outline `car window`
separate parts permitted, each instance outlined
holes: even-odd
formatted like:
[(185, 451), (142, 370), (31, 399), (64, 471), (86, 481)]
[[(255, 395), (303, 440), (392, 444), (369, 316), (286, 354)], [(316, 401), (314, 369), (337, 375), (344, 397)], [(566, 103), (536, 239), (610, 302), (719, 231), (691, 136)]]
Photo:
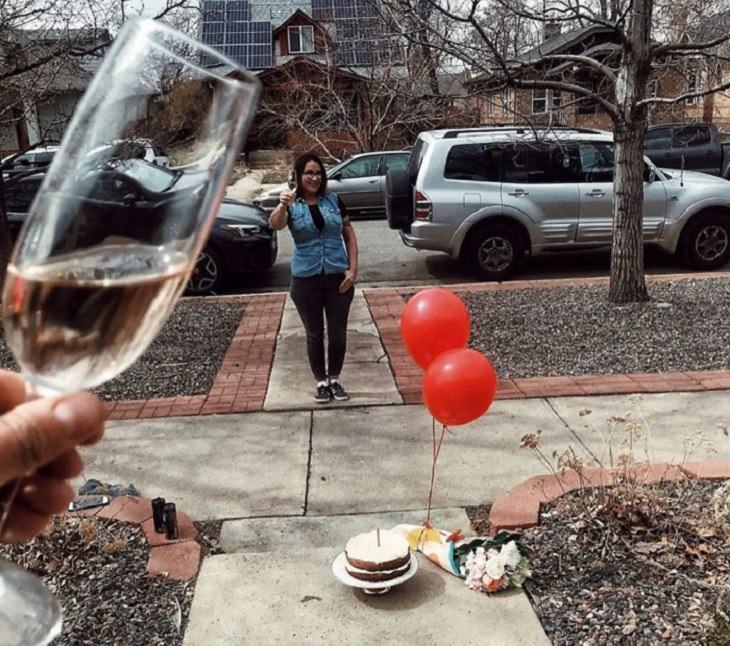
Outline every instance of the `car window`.
[(53, 158), (53, 153), (49, 152), (40, 152), (35, 154), (34, 164), (50, 164)]
[(146, 189), (153, 192), (162, 192), (170, 186), (175, 178), (175, 174), (171, 171), (139, 160), (129, 159), (119, 163), (116, 167), (119, 171), (131, 177), (137, 181)]
[(674, 147), (690, 147), (706, 145), (711, 142), (710, 130), (706, 126), (698, 125), (680, 127), (675, 131), (674, 138)]
[(34, 159), (34, 155), (26, 153), (17, 157), (13, 160), (13, 165), (21, 165), (26, 166), (32, 163)]
[(657, 129), (647, 130), (645, 137), (645, 147), (647, 150), (656, 149), (666, 149), (671, 147), (672, 141), (672, 134), (670, 128), (655, 128)]
[(506, 146), (503, 149), (502, 161), (503, 165), (503, 181), (510, 183), (564, 183), (577, 181), (579, 163), (577, 147), (573, 144), (565, 145), (538, 143), (526, 143)]
[(136, 186), (131, 182), (116, 174), (110, 173), (105, 173), (92, 184), (90, 192), (90, 197), (98, 200), (112, 202), (122, 202), (124, 198), (130, 195), (137, 197), (139, 192)]
[(383, 156), (384, 170), (382, 174), (386, 173), (390, 170), (403, 170), (406, 168), (408, 161), (408, 156), (407, 152), (402, 154), (389, 154)]
[(407, 168), (408, 175), (411, 183), (415, 182), (422, 162), (428, 147), (428, 146), (425, 140), (419, 138), (411, 152), (408, 159)]
[(483, 144), (465, 144), (452, 146), (447, 156), (444, 171), (444, 177), (448, 179), (499, 182), (499, 152), (496, 147)]
[(593, 142), (579, 143), (580, 157), (580, 182), (608, 182), (613, 181), (614, 157), (614, 147), (613, 143)]
[(377, 176), (380, 163), (380, 155), (374, 155), (355, 159), (340, 169), (340, 174), (342, 179), (351, 179), (364, 177)]

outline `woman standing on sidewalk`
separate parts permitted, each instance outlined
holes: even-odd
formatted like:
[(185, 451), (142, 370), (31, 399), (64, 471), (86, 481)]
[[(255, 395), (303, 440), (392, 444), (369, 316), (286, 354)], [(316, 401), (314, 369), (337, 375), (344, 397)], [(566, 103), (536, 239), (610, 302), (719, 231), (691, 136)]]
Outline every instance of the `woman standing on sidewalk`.
[[(324, 165), (317, 155), (307, 153), (298, 157), (293, 165), (296, 182), (294, 191), (282, 191), (279, 204), (272, 212), (268, 221), (273, 229), (279, 230), (288, 225), (295, 244), (291, 267), (292, 278), (290, 293), (306, 330), (308, 360), (316, 382), (315, 402), (326, 403), (333, 397), (337, 400), (346, 400), (349, 396), (339, 380), (346, 350), (347, 321), (353, 297), (358, 264), (357, 239), (342, 202), (337, 196), (326, 191), (327, 182)], [(327, 323), (328, 350), (325, 370), (324, 325), (325, 316)]]

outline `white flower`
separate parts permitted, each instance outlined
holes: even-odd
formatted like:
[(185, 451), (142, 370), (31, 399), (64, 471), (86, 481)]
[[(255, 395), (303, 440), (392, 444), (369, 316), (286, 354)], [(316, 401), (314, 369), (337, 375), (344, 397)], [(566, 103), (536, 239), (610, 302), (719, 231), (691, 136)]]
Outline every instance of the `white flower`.
[(502, 553), (488, 560), (486, 564), (485, 571), (489, 578), (496, 580), (501, 579), (505, 573), (505, 562), (503, 554)]
[(510, 541), (502, 547), (500, 554), (503, 558), (504, 562), (507, 567), (516, 567), (519, 563), (522, 557), (516, 545), (515, 541)]

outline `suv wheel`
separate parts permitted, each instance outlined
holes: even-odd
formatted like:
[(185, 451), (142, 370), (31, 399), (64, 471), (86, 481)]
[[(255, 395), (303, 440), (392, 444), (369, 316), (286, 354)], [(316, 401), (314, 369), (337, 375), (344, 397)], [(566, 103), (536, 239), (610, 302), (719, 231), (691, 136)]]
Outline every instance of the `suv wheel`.
[(201, 253), (191, 274), (186, 291), (189, 295), (204, 295), (213, 292), (219, 288), (222, 283), (223, 275), (222, 264), (218, 255), (212, 248), (206, 247)]
[(465, 258), (486, 280), (504, 280), (513, 274), (519, 266), (524, 252), (522, 243), (519, 233), (509, 226), (501, 225), (492, 225), (480, 229), (471, 236), (465, 248)]
[(730, 217), (719, 213), (709, 213), (698, 218), (688, 226), (683, 239), (682, 253), (685, 261), (691, 268), (700, 270), (718, 268), (726, 264), (730, 258)]

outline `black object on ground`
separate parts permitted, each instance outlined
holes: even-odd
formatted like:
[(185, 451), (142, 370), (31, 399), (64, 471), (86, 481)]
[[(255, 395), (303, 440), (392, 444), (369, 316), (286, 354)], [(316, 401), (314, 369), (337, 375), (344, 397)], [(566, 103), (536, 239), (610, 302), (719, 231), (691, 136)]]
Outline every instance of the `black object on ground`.
[(179, 535), (176, 511), (176, 507), (174, 503), (166, 503), (164, 506), (164, 519), (166, 538), (170, 540), (176, 540)]
[(94, 478), (85, 481), (78, 490), (78, 495), (107, 495), (112, 497), (125, 496), (140, 496), (139, 492), (133, 484), (125, 485), (104, 483)]
[(165, 512), (164, 508), (166, 503), (165, 499), (158, 497), (151, 501), (153, 516), (153, 520), (154, 528), (156, 533), (165, 533), (166, 529), (164, 517)]

